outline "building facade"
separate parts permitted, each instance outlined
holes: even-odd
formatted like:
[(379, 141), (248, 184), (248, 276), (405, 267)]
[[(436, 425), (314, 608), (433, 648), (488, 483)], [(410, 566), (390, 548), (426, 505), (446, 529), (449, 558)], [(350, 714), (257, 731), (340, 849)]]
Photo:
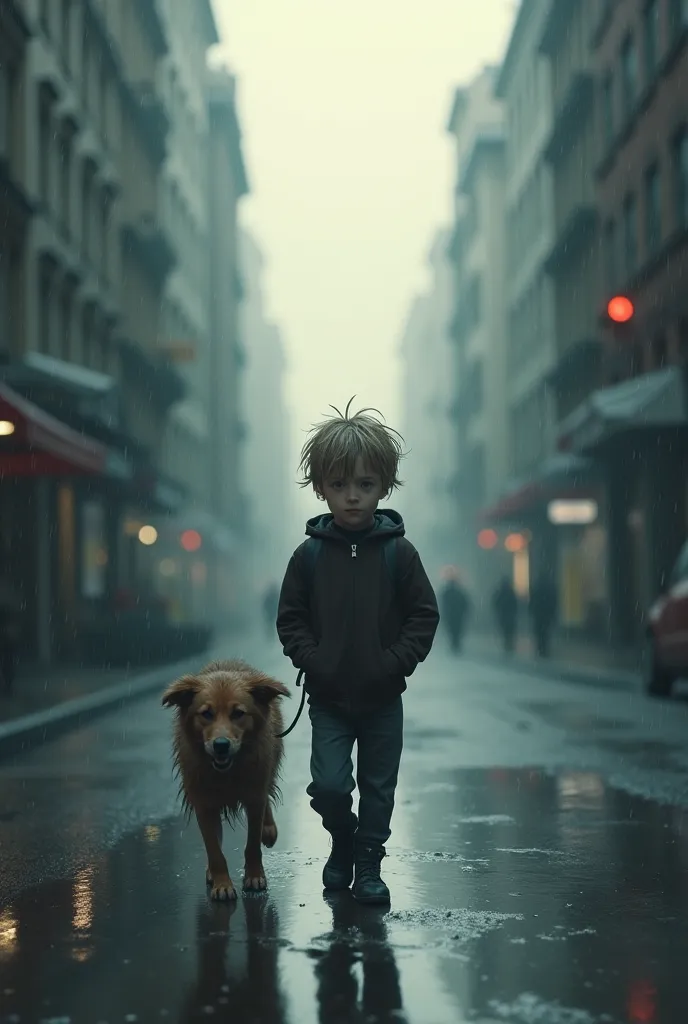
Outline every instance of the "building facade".
[[(181, 328), (168, 320), (171, 297), (184, 291), (183, 308), (211, 333), (206, 297), (190, 279), (188, 253), (167, 212), (165, 183), (170, 137), (177, 137), (164, 88), (171, 50), (164, 8), (154, 0), (14, 0), (2, 4), (0, 40), (0, 201), (8, 214), (0, 243), (0, 525), (3, 575), (18, 591), (22, 609), (22, 649), (44, 660), (78, 657), (80, 640), (95, 623), (107, 624), (116, 608), (158, 608), (162, 525), (178, 515), (198, 484), (168, 460), (170, 415), (196, 387), (189, 373), (181, 371), (170, 343)], [(204, 51), (213, 34), (207, 3), (190, 4), (201, 19), (197, 46)], [(206, 376), (216, 405), (221, 384), (209, 355)], [(194, 101), (208, 125), (204, 74)], [(188, 57), (199, 72), (201, 52)], [(236, 229), (232, 215), (225, 230)]]
[(285, 377), (288, 370), (283, 339), (279, 327), (268, 317), (264, 295), (265, 259), (252, 235), (243, 230), (240, 235), (240, 258), (244, 292), (240, 323), (247, 354), (242, 400), (244, 417), (251, 411), (251, 420), (243, 450), (243, 472), (248, 502), (248, 520), (245, 535), (250, 555), (249, 581), (256, 608), (268, 586), (281, 583), (282, 574), (303, 530), (303, 523), (295, 520), (295, 473), (290, 461), (291, 416), (286, 403)]
[(531, 577), (547, 563), (548, 527), (541, 501), (532, 502), (532, 481), (539, 477), (555, 446), (554, 411), (548, 379), (556, 360), (554, 286), (545, 266), (554, 242), (554, 202), (552, 169), (545, 155), (552, 129), (551, 70), (539, 47), (545, 20), (549, 13), (550, 0), (525, 0), (520, 7), (495, 87), (496, 97), (503, 103), (506, 127), (505, 178), (507, 345), (506, 343), (509, 452), (508, 476), (498, 501), (484, 512), (483, 521), (498, 530), (500, 545), (512, 531), (527, 527), (528, 544), (513, 553), (513, 581), (521, 596), (527, 596)]
[(243, 462), (242, 450), (247, 434), (241, 398), (246, 360), (245, 342), (241, 335), (240, 305), (244, 295), (237, 216), (240, 200), (249, 191), (242, 151), (240, 127), (236, 107), (236, 80), (227, 71), (219, 69), (206, 74), (206, 100), (208, 108), (209, 142), (206, 182), (211, 212), (210, 225), (210, 386), (209, 401), (211, 480), (210, 513), (229, 533), (226, 571), (216, 573), (214, 583), (216, 605), (226, 607), (237, 620), (246, 610), (242, 595), (249, 585), (245, 538), (248, 526), (248, 501), (241, 473)]
[(456, 351), (450, 336), (454, 291), (454, 275), (449, 253), (451, 231), (444, 229), (436, 233), (428, 255), (430, 289), (415, 298), (405, 324), (400, 344), (400, 355), (402, 362), (402, 408), (404, 412), (401, 428), (408, 454), (402, 465), (402, 477), (405, 484), (397, 500), (409, 530), (422, 555), (426, 569), (435, 583), (439, 580), (443, 567), (458, 561), (455, 488), (456, 438), (453, 407)]
[[(219, 601), (217, 576), (235, 577), (229, 563), (237, 542), (225, 520), (216, 516), (214, 506), (215, 452), (211, 444), (212, 406), (215, 397), (213, 345), (222, 342), (211, 330), (211, 220), (216, 215), (207, 181), (210, 151), (210, 112), (207, 100), (207, 52), (219, 39), (209, 0), (180, 5), (169, 0), (159, 0), (169, 44), (168, 52), (160, 66), (160, 88), (170, 115), (170, 130), (161, 186), (163, 221), (176, 249), (177, 262), (167, 280), (161, 315), (160, 349), (184, 379), (186, 394), (171, 410), (165, 433), (163, 459), (166, 472), (182, 484), (185, 498), (177, 514), (160, 522), (160, 541), (156, 549), (161, 575), (160, 584), (180, 618), (203, 619), (221, 625), (229, 609)], [(186, 553), (179, 540), (190, 530), (200, 537), (200, 548)], [(232, 293), (237, 303), (241, 295)]]
[[(688, 268), (688, 5), (674, 0), (632, 0), (626, 3), (595, 3), (591, 53), (597, 88), (596, 152), (597, 199), (603, 241), (602, 292), (596, 311), (602, 357), (601, 388), (562, 424), (561, 441), (567, 447), (590, 456), (603, 469), (608, 547), (608, 574), (612, 637), (619, 643), (634, 643), (642, 634), (646, 611), (666, 582), (687, 530), (688, 440), (686, 413), (686, 368), (688, 357), (688, 295), (684, 283)], [(630, 300), (635, 313), (626, 323), (614, 323), (606, 313), (609, 301), (619, 296)]]
[(554, 241), (553, 175), (544, 153), (552, 130), (550, 66), (538, 51), (544, 19), (549, 11), (549, 0), (527, 0), (520, 8), (507, 52), (496, 83), (496, 94), (504, 104), (507, 129), (506, 159), (507, 285), (507, 315), (510, 427), (510, 476), (516, 480), (527, 479), (553, 451), (553, 414), (547, 380), (556, 357), (555, 343), (553, 283), (544, 267)]
[[(27, 0), (21, 7), (24, 35), (16, 75), (10, 139), (31, 212), (20, 257), (16, 248), (13, 271), (18, 286), (2, 371), (7, 418), (15, 425), (5, 463), (4, 541), (13, 555), (9, 573), (23, 592), (25, 645), (47, 660), (54, 654), (74, 655), (78, 631), (119, 586), (144, 586), (133, 525), (166, 501), (157, 475), (165, 416), (182, 391), (182, 383), (157, 353), (161, 293), (175, 256), (158, 220), (157, 178), (164, 154), (168, 122), (155, 87), (157, 64), (167, 46), (153, 3), (106, 5), (89, 2), (49, 3)], [(46, 432), (64, 437), (61, 446), (47, 440), (35, 424), (48, 415)]]
[(455, 480), (461, 562), (478, 599), (486, 599), (504, 568), (503, 560), (479, 547), (477, 537), (482, 510), (498, 499), (507, 478), (509, 455), (507, 401), (505, 271), (505, 132), (502, 105), (494, 94), (497, 69), (488, 67), (468, 86), (456, 91), (447, 129), (455, 140), (457, 157), (456, 220), (451, 250), (455, 266), (455, 304), (451, 330), (457, 350), (457, 394), (455, 410), (458, 445), (458, 472)]

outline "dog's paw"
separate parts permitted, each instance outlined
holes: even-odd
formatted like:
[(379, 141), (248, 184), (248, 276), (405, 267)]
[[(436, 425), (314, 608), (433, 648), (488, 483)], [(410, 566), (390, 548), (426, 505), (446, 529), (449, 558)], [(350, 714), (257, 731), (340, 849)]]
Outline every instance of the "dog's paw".
[(265, 847), (270, 848), (274, 846), (277, 840), (278, 834), (277, 826), (274, 823), (270, 825), (264, 825), (262, 831), (262, 842)]
[(207, 883), (211, 888), (210, 896), (212, 900), (222, 902), (236, 900), (237, 894), (229, 876), (218, 876), (215, 880), (207, 876)]
[(246, 865), (242, 888), (246, 891), (254, 891), (259, 892), (267, 889), (267, 881), (265, 874), (261, 865)]

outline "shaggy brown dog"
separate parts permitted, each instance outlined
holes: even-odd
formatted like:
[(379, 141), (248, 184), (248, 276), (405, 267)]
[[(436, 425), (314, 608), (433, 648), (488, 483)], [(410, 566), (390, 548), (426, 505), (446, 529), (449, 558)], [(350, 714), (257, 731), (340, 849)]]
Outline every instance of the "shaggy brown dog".
[(180, 793), (187, 814), (195, 813), (207, 853), (206, 880), (214, 900), (235, 899), (236, 894), (222, 850), (222, 818), (231, 823), (243, 809), (248, 820), (243, 887), (248, 890), (264, 890), (267, 884), (262, 862), (261, 843), (271, 848), (277, 840), (277, 829), (273, 814), (273, 804), (278, 793), (277, 780), (284, 744), (278, 736), (283, 730), (282, 713), (274, 698), (291, 695), (282, 684), (239, 660), (211, 662), (197, 674), (184, 676), (169, 686), (162, 699), (163, 706), (177, 707), (174, 739), (174, 762), (180, 781)]

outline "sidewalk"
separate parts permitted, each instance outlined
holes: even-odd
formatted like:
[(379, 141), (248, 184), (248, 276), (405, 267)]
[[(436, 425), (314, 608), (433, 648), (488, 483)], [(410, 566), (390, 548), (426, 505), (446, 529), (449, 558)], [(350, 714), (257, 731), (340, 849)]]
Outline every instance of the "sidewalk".
[(541, 659), (536, 655), (532, 640), (529, 636), (518, 636), (515, 653), (508, 658), (503, 652), (501, 638), (487, 633), (473, 635), (469, 633), (464, 644), (464, 653), (467, 657), (496, 663), (500, 665), (511, 664), (515, 669), (586, 684), (615, 689), (640, 691), (642, 687), (642, 667), (639, 654), (634, 651), (619, 652), (601, 644), (559, 636), (553, 638), (550, 659)]
[[(70, 729), (79, 727), (94, 717), (154, 691), (162, 691), (167, 682), (212, 660), (228, 656), (228, 652), (237, 646), (237, 637), (225, 636), (214, 641), (208, 651), (177, 662), (160, 664), (152, 667), (125, 669), (107, 669), (76, 666), (72, 667), (33, 668), (18, 671), (13, 695), (9, 697), (0, 696), (0, 758), (22, 753), (35, 743), (43, 743)], [(242, 636), (241, 647), (246, 648), (247, 640)]]
[(19, 669), (11, 697), (0, 695), (0, 723), (10, 722), (26, 715), (35, 713), (93, 693), (100, 692), (116, 683), (121, 683), (137, 674), (135, 669), (129, 670), (121, 668), (112, 669), (78, 666), (71, 667), (59, 666), (44, 668), (32, 666)]

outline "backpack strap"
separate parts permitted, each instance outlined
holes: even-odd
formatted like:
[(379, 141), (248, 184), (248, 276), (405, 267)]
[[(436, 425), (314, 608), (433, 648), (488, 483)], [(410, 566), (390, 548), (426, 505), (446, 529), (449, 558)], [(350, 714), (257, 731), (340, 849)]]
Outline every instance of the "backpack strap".
[(383, 555), (388, 572), (394, 588), (396, 588), (400, 582), (400, 578), (398, 564), (398, 537), (395, 536), (383, 543)]
[(309, 537), (304, 546), (304, 556), (303, 563), (305, 571), (306, 580), (309, 591), (312, 586), (316, 561), (322, 549), (323, 543), (322, 538), (314, 537)]

